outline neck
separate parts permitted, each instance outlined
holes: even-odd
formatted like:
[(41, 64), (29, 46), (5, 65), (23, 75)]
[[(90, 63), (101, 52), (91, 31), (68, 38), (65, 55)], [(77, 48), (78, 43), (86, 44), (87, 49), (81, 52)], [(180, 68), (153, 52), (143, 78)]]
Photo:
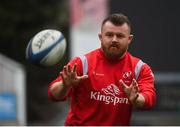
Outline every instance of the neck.
[(105, 53), (101, 47), (101, 51), (104, 56), (104, 58), (105, 56), (108, 61), (116, 62), (124, 58), (126, 54), (127, 51), (122, 54), (123, 55), (117, 56), (112, 56)]

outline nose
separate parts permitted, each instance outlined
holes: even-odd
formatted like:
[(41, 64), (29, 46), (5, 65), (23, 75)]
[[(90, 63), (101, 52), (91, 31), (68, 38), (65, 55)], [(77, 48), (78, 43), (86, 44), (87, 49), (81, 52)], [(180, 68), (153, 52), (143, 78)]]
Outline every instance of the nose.
[(118, 40), (117, 41), (117, 36), (115, 34), (112, 39), (112, 42), (117, 42)]

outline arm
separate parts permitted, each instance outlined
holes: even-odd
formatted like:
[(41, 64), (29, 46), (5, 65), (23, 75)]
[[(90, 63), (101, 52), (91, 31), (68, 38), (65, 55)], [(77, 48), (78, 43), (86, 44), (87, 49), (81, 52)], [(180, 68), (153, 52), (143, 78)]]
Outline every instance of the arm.
[(155, 104), (156, 100), (156, 91), (154, 85), (154, 76), (150, 68), (146, 63), (142, 68), (137, 82), (138, 82), (139, 92), (141, 93), (145, 100), (145, 103), (143, 108), (148, 109), (152, 108)]
[[(48, 93), (50, 99), (53, 100), (57, 101), (64, 100), (67, 95), (72, 87), (79, 84), (79, 81), (80, 83), (82, 79), (83, 80), (87, 78), (87, 75), (80, 76), (77, 75), (77, 73), (80, 75), (81, 69), (80, 71), (81, 65), (81, 64), (78, 58), (75, 59), (70, 62), (69, 62), (67, 66), (64, 66), (63, 70), (64, 71), (60, 72), (60, 76), (54, 81), (51, 84), (49, 88)], [(79, 65), (77, 71), (77, 64)]]
[(75, 85), (76, 85), (80, 84), (78, 83), (87, 78), (87, 75), (79, 76), (78, 77), (76, 72), (77, 64), (74, 64), (72, 68), (71, 69), (70, 64), (66, 65), (68, 66), (64, 66), (64, 72), (60, 72), (60, 75), (62, 80), (55, 82), (50, 86), (49, 90), (52, 95), (55, 99), (56, 100), (63, 100), (71, 88), (72, 87)]
[(63, 100), (67, 95), (70, 89), (70, 87), (65, 87), (67, 86), (63, 85), (62, 81), (58, 81), (60, 82), (56, 82), (49, 88), (51, 89), (49, 89), (51, 93), (55, 100)]
[(140, 75), (137, 81), (134, 78), (130, 86), (128, 86), (121, 80), (120, 79), (120, 84), (121, 84), (124, 90), (130, 101), (134, 107), (143, 108), (152, 108), (155, 103), (156, 97), (156, 95), (154, 85), (154, 78), (151, 71), (150, 67), (145, 64), (142, 68)]

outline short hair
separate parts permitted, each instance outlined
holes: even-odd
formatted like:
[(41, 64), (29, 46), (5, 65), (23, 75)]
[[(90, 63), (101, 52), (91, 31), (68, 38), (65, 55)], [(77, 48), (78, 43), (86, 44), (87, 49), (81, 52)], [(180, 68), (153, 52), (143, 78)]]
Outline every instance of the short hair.
[(115, 25), (118, 26), (124, 25), (122, 24), (127, 23), (127, 24), (129, 28), (131, 34), (131, 23), (128, 17), (125, 15), (121, 13), (115, 13), (108, 16), (108, 17), (103, 20), (101, 28), (102, 27), (103, 27), (104, 24), (109, 21)]

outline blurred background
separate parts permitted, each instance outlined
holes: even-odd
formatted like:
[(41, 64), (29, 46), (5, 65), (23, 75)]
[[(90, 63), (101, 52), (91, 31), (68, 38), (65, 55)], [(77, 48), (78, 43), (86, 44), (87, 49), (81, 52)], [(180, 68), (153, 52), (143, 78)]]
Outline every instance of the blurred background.
[[(100, 46), (97, 35), (100, 30), (101, 21), (109, 14), (118, 12), (122, 12), (129, 17), (132, 23), (132, 28), (134, 36), (134, 39), (129, 51), (136, 56), (141, 58), (145, 62), (149, 64), (154, 72), (155, 76), (155, 85), (157, 92), (157, 102), (155, 107), (149, 111), (143, 111), (135, 110), (132, 117), (131, 125), (180, 125), (180, 63), (179, 34), (178, 30), (180, 29), (180, 0), (169, 1), (159, 0), (158, 1), (152, 0), (140, 0), (136, 1), (128, 0), (70, 0), (17, 0), (15, 1), (1, 1), (0, 4), (0, 125), (63, 125), (68, 111), (69, 102), (52, 102), (48, 100), (47, 90), (50, 82), (57, 77), (59, 72), (66, 63), (72, 58), (85, 53)], [(27, 62), (25, 55), (26, 47), (31, 38), (38, 32), (44, 29), (50, 29), (48, 28), (60, 30), (64, 35), (67, 41), (68, 46), (65, 55), (58, 65), (46, 68), (38, 67)]]

